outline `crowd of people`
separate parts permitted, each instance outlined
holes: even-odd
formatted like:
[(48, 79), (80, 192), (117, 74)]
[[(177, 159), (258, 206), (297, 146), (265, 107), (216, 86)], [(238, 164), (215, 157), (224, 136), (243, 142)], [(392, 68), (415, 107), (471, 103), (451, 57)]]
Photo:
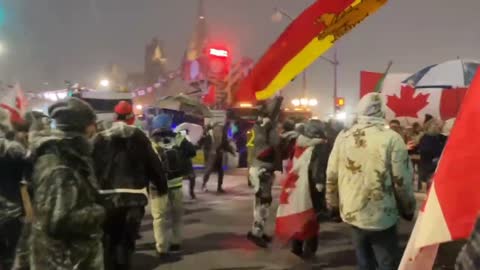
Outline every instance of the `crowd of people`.
[(431, 178), (436, 169), (439, 160), (447, 141), (453, 122), (451, 121), (446, 123), (439, 120), (428, 114), (427, 113), (423, 124), (416, 122), (408, 127), (402, 126), (399, 120), (394, 119), (389, 122), (389, 128), (398, 133), (404, 140), (407, 145), (409, 151), (408, 151), (418, 176), (418, 191), (422, 190), (424, 182), (429, 189)]
[[(182, 185), (184, 179), (191, 179), (190, 194), (194, 199), (194, 175), (191, 159), (196, 155), (197, 147), (188, 141), (185, 135), (172, 131), (172, 117), (166, 113), (155, 116), (149, 133), (134, 126), (135, 117), (131, 104), (122, 100), (115, 108), (115, 121), (108, 129), (96, 124), (96, 116), (89, 104), (76, 97), (57, 102), (48, 108), (48, 115), (35, 112), (28, 113), (21, 122), (12, 122), (7, 111), (0, 110), (0, 167), (2, 171), (2, 179), (0, 183), (0, 269), (130, 269), (136, 241), (139, 237), (140, 224), (145, 214), (145, 207), (150, 204), (157, 253), (163, 261), (177, 260), (176, 255), (181, 251), (182, 235), (183, 200)], [(227, 148), (223, 129), (214, 126), (205, 133), (202, 143), (208, 154), (207, 170), (204, 179), (204, 188), (211, 171), (218, 170), (219, 174), (218, 192), (222, 192), (222, 162), (220, 157)], [(167, 237), (170, 230), (172, 237)]]
[[(195, 198), (195, 176), (191, 159), (195, 156), (198, 146), (193, 145), (184, 134), (172, 131), (172, 116), (162, 113), (153, 118), (151, 129), (146, 132), (134, 126), (135, 117), (131, 104), (121, 101), (115, 108), (116, 119), (110, 128), (98, 128), (94, 111), (86, 102), (76, 98), (69, 98), (49, 106), (48, 115), (33, 112), (27, 113), (21, 122), (12, 122), (6, 111), (0, 111), (0, 167), (2, 174), (0, 185), (0, 269), (131, 269), (131, 262), (146, 206), (150, 203), (156, 251), (162, 261), (176, 261), (182, 248), (183, 180), (190, 179), (190, 197)], [(315, 218), (303, 223), (290, 237), (292, 253), (304, 258), (314, 256), (318, 246), (319, 223), (327, 220), (342, 221), (350, 226), (359, 269), (397, 269), (400, 255), (397, 227), (400, 218), (410, 221), (414, 218), (416, 203), (413, 190), (414, 168), (409, 160), (417, 155), (418, 173), (422, 182), (427, 182), (433, 173), (446, 141), (440, 122), (428, 115), (423, 125), (416, 124), (405, 130), (396, 119), (385, 125), (385, 103), (381, 95), (373, 93), (363, 97), (358, 106), (356, 121), (346, 128), (334, 121), (326, 122), (313, 119), (297, 124), (291, 121), (278, 122), (282, 100), (279, 96), (262, 104), (258, 120), (254, 126), (253, 157), (248, 176), (254, 190), (254, 212), (252, 226), (246, 237), (260, 247), (266, 248), (273, 239), (265, 230), (273, 200), (272, 189), (276, 171), (285, 171), (287, 176), (283, 184), (279, 204), (287, 204), (292, 188), (303, 186), (302, 200), (312, 207)], [(204, 149), (206, 164), (202, 188), (206, 191), (210, 174), (216, 170), (218, 176), (217, 193), (223, 193), (223, 154), (235, 151), (228, 142), (225, 128), (219, 124), (208, 127), (199, 143)]]

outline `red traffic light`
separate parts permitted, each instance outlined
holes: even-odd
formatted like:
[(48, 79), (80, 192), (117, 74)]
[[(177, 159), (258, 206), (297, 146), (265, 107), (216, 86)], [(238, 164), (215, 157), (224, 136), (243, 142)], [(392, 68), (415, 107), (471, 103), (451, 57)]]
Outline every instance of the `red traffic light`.
[(222, 57), (224, 58), (229, 57), (229, 52), (227, 50), (214, 48), (210, 48), (209, 51), (209, 55), (218, 57)]
[(336, 106), (341, 108), (342, 107), (345, 105), (345, 99), (341, 97), (337, 98), (336, 99)]

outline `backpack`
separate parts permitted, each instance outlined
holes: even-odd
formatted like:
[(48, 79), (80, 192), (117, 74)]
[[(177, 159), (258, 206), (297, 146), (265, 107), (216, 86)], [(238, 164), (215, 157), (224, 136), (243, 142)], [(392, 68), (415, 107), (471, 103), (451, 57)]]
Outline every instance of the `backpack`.
[(175, 143), (175, 139), (171, 138), (172, 141), (167, 143), (157, 142), (156, 145), (156, 149), (162, 162), (165, 171), (167, 175), (167, 179), (170, 180), (179, 177), (183, 175), (183, 166), (184, 162), (182, 158), (182, 153), (180, 147)]

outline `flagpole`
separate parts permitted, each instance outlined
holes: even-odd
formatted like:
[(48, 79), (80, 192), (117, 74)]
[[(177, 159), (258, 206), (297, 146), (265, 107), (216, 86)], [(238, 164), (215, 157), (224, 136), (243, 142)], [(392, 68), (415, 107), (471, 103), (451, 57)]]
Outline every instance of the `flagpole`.
[(382, 78), (378, 81), (375, 87), (374, 92), (379, 93), (381, 92), (385, 78), (388, 74), (390, 70), (392, 65), (393, 65), (393, 61), (389, 61), (386, 69), (384, 73), (383, 74)]

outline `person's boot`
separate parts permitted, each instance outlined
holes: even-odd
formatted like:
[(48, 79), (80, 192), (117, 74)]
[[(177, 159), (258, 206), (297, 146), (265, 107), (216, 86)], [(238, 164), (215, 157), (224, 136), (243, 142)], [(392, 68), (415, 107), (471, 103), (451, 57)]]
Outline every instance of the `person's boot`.
[(267, 248), (268, 247), (268, 243), (261, 237), (255, 236), (252, 232), (248, 232), (247, 237), (248, 241), (249, 240), (259, 247), (263, 248)]
[(303, 258), (303, 241), (297, 240), (293, 240), (292, 243), (291, 252), (297, 256), (301, 258)]
[(163, 263), (172, 263), (177, 262), (181, 260), (181, 257), (178, 256), (174, 254), (167, 252), (157, 252), (157, 256), (161, 261)]
[(181, 253), (182, 251), (181, 246), (178, 244), (172, 244), (169, 249), (169, 252), (174, 253)]
[(272, 237), (266, 234), (263, 234), (262, 237), (263, 240), (268, 243), (271, 243), (273, 239)]
[(318, 248), (318, 236), (315, 236), (305, 241), (305, 248), (303, 256), (306, 260), (314, 259)]

